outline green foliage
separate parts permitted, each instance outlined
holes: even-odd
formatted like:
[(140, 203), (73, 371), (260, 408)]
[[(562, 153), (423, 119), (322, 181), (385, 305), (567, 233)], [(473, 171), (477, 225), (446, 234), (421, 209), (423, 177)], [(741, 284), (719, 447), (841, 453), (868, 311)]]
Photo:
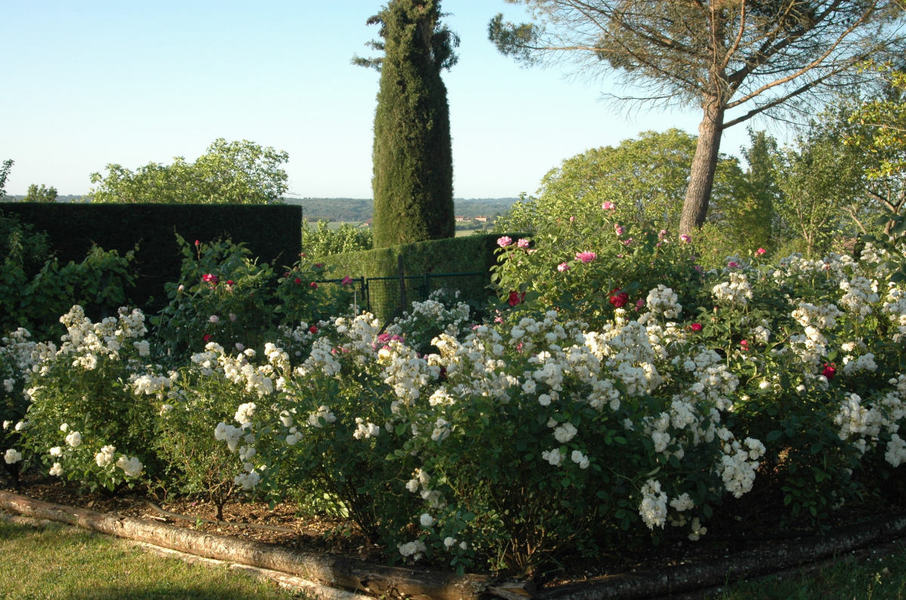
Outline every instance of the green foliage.
[(48, 237), (44, 232), (36, 233), (31, 225), (21, 222), (13, 212), (8, 215), (0, 212), (0, 248), (4, 257), (0, 274), (0, 332), (11, 331), (21, 326), (27, 329), (40, 339), (55, 337), (61, 333), (57, 320), (74, 302), (82, 305), (92, 316), (101, 317), (114, 314), (118, 307), (128, 303), (127, 296), (135, 280), (133, 261), (134, 250), (121, 255), (115, 250), (106, 251), (96, 246), (91, 247), (80, 261), (70, 261), (64, 264), (50, 256)]
[(492, 277), (498, 296), (513, 306), (526, 301), (557, 308), (563, 315), (597, 326), (612, 316), (615, 308), (638, 308), (643, 305), (648, 292), (662, 283), (679, 293), (683, 304), (701, 295), (702, 274), (690, 238), (677, 236), (662, 229), (658, 231), (643, 225), (623, 224), (616, 215), (616, 208), (582, 204), (571, 206), (570, 215), (557, 220), (538, 221), (534, 236), (515, 241), (507, 236), (500, 237), (498, 261)]
[(256, 261), (244, 245), (225, 240), (204, 243), (198, 240), (191, 244), (177, 235), (183, 258), (181, 274), (177, 282), (167, 283), (169, 302), (152, 320), (162, 348), (170, 361), (178, 364), (193, 353), (201, 351), (210, 340), (227, 347), (258, 348), (283, 325), (293, 327), (304, 321), (313, 322), (345, 311), (350, 301), (350, 293), (345, 289), (320, 288), (315, 281), (321, 277), (324, 269), (304, 260), (296, 263), (279, 276), (269, 263)]
[(176, 157), (171, 165), (150, 163), (133, 171), (118, 164), (107, 164), (107, 175), (96, 173), (91, 174), (91, 183), (95, 185), (89, 195), (92, 202), (109, 203), (142, 203), (267, 204), (279, 202), (286, 189), (287, 176), (281, 165), (289, 159), (287, 153), (246, 140), (228, 142), (220, 137), (193, 163), (187, 163), (183, 157)]
[(44, 345), (37, 349), (42, 358), (35, 366), (38, 377), (31, 380), (27, 392), (30, 402), (25, 418), (26, 426), (21, 432), (23, 447), (52, 474), (94, 490), (102, 487), (110, 490), (137, 482), (141, 474), (149, 470), (154, 474), (157, 466), (153, 450), (154, 426), (154, 409), (147, 395), (134, 391), (139, 378), (146, 374), (145, 360), (150, 354), (149, 344), (145, 339), (144, 315), (138, 310), (121, 309), (117, 315), (92, 324), (78, 305), (60, 319), (67, 329), (59, 347)]
[(373, 540), (393, 544), (399, 537), (399, 532), (413, 515), (416, 503), (402, 485), (412, 469), (412, 460), (388, 461), (388, 455), (401, 446), (409, 431), (403, 428), (382, 428), (375, 426), (392, 420), (393, 410), (386, 400), (393, 395), (381, 361), (371, 345), (377, 341), (379, 327), (378, 322), (364, 317), (353, 320), (339, 318), (316, 333), (311, 344), (311, 354), (300, 366), (290, 371), (287, 353), (273, 346), (266, 354), (271, 373), (285, 381), (280, 393), (261, 402), (241, 406), (236, 416), (243, 434), (249, 431), (256, 451), (250, 463), (260, 475), (261, 487), (278, 499), (291, 495), (301, 498), (305, 504), (322, 504), (325, 492), (335, 503), (334, 510), (347, 515)]
[(56, 201), (58, 193), (55, 187), (46, 188), (42, 183), (40, 186), (33, 184), (29, 186), (23, 202), (45, 202), (47, 203)]
[[(20, 222), (31, 224), (35, 231), (46, 231), (48, 245), (61, 263), (81, 261), (94, 243), (108, 250), (117, 250), (121, 255), (134, 251), (132, 274), (135, 278), (135, 288), (130, 291), (128, 305), (141, 307), (151, 313), (163, 307), (168, 299), (165, 285), (178, 279), (182, 262), (182, 251), (173, 232), (189, 240), (199, 239), (205, 241), (226, 238), (243, 241), (260, 260), (275, 264), (290, 264), (297, 259), (301, 250), (301, 211), (298, 206), (278, 205), (142, 205), (70, 203), (10, 203), (2, 206), (7, 215), (16, 215)], [(69, 308), (64, 305), (54, 318)]]
[(115, 250), (106, 251), (94, 245), (82, 261), (77, 263), (72, 261), (62, 265), (56, 258), (47, 261), (38, 273), (17, 294), (20, 304), (21, 323), (27, 323), (27, 327), (41, 340), (59, 335), (60, 329), (53, 316), (66, 312), (73, 303), (79, 303), (89, 315), (95, 318), (103, 318), (116, 314), (117, 307), (128, 304), (128, 291), (134, 284), (135, 276), (133, 268), (134, 250), (122, 256)]
[(770, 252), (773, 248), (775, 239), (776, 207), (783, 197), (778, 185), (775, 161), (778, 151), (777, 141), (762, 131), (749, 130), (750, 146), (742, 150), (748, 166), (733, 194), (721, 201), (716, 200), (714, 212), (718, 213), (712, 220), (717, 222), (725, 239), (723, 246), (727, 255), (763, 248)]
[[(833, 120), (813, 121), (808, 131), (800, 138), (796, 149), (788, 148), (777, 156), (777, 183), (784, 196), (776, 208), (785, 227), (789, 228), (786, 238), (800, 238), (803, 242), (805, 254), (810, 257), (818, 256), (830, 250), (832, 244), (841, 234), (853, 237), (857, 231), (847, 226), (847, 209), (861, 193), (864, 168), (859, 156), (844, 145)], [(851, 209), (851, 215), (857, 218), (856, 209)]]
[(8, 176), (14, 162), (12, 159), (8, 159), (0, 163), (0, 200), (3, 200), (6, 195), (5, 186)]
[[(590, 150), (568, 159), (543, 177), (538, 198), (515, 204), (508, 217), (497, 220), (497, 231), (531, 231), (545, 223), (568, 219), (579, 211), (601, 206), (605, 201), (613, 204), (615, 218), (626, 224), (649, 224), (653, 227), (675, 231), (678, 225), (689, 172), (696, 146), (696, 137), (676, 129), (663, 132), (644, 131), (638, 139), (623, 140), (617, 147), (609, 146)], [(730, 205), (739, 197), (742, 174), (735, 159), (722, 156), (717, 168), (713, 197), (717, 205)]]
[(155, 447), (167, 470), (164, 480), (168, 488), (185, 495), (202, 495), (216, 508), (216, 519), (223, 519), (223, 506), (234, 494), (238, 486), (233, 479), (242, 472), (241, 465), (226, 446), (215, 439), (214, 432), (218, 424), (232, 419), (238, 403), (257, 396), (232, 383), (224, 374), (223, 367), (216, 362), (217, 353), (211, 352), (190, 365), (182, 367), (171, 379), (172, 389), (157, 407), (160, 416), (156, 423)]
[(453, 175), (448, 102), (440, 71), (451, 66), (457, 61), (453, 50), (459, 39), (439, 23), (441, 15), (438, 0), (391, 0), (385, 8), (368, 22), (381, 24), (380, 34), (384, 41), (376, 46), (385, 52), (379, 63), (381, 74), (374, 125), (373, 174), (375, 247), (382, 247), (455, 236), (455, 226), (452, 190)]
[(331, 228), (327, 221), (319, 220), (313, 228), (307, 220), (302, 223), (302, 246), (305, 253), (310, 256), (319, 257), (363, 250), (370, 250), (373, 245), (373, 233), (371, 227), (358, 227), (345, 223), (336, 228)]
[[(398, 277), (400, 260), (405, 276), (413, 278), (406, 280), (408, 301), (426, 298), (432, 289), (439, 287), (459, 290), (463, 300), (475, 305), (484, 305), (491, 296), (487, 288), (490, 276), (490, 268), (495, 262), (494, 252), (496, 235), (477, 235), (464, 237), (435, 240), (358, 252), (329, 256), (322, 259), (326, 268), (336, 276), (344, 276), (374, 278), (387, 278)], [(388, 283), (394, 288), (384, 296), (371, 293), (371, 312), (386, 322), (405, 311), (407, 307), (399, 306), (399, 279)], [(478, 273), (474, 276), (426, 279), (420, 276), (432, 274)]]
[(882, 65), (872, 65), (886, 83), (883, 95), (863, 102), (849, 117), (850, 124), (859, 125), (858, 134), (847, 138), (847, 143), (853, 145), (870, 154), (876, 164), (867, 174), (874, 180), (902, 174), (906, 169), (906, 90), (906, 71), (894, 68), (890, 63)]
[(689, 235), (704, 224), (712, 190), (712, 176), (724, 130), (760, 114), (775, 114), (796, 106), (806, 98), (821, 95), (841, 85), (852, 89), (853, 74), (866, 59), (890, 56), (902, 57), (906, 42), (901, 28), (903, 13), (901, 0), (805, 3), (794, 0), (755, 3), (739, 2), (721, 4), (719, 10), (710, 2), (633, 1), (631, 11), (623, 0), (600, 0), (578, 3), (567, 0), (507, 0), (512, 4), (525, 5), (532, 22), (519, 24), (505, 22), (500, 14), (489, 23), (489, 36), (500, 51), (528, 64), (547, 57), (572, 59), (586, 74), (617, 72), (628, 84), (648, 90), (640, 97), (618, 99), (680, 104), (702, 110), (695, 162), (691, 165), (680, 230)]

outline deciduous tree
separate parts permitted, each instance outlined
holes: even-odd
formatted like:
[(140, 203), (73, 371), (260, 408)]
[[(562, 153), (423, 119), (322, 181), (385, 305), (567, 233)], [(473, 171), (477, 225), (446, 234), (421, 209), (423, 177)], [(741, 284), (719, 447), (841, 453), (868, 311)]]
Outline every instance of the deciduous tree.
[(133, 171), (118, 164), (108, 164), (106, 176), (96, 172), (91, 175), (91, 183), (98, 186), (90, 190), (89, 196), (92, 202), (149, 203), (200, 203), (265, 204), (279, 202), (286, 189), (287, 176), (281, 165), (289, 159), (287, 153), (246, 140), (229, 142), (221, 138), (214, 141), (194, 163), (187, 163), (183, 157), (175, 157), (172, 164), (164, 165), (152, 162)]
[(28, 187), (27, 193), (23, 201), (26, 202), (55, 202), (57, 198), (58, 193), (55, 187), (45, 187), (42, 183), (40, 186), (33, 184)]

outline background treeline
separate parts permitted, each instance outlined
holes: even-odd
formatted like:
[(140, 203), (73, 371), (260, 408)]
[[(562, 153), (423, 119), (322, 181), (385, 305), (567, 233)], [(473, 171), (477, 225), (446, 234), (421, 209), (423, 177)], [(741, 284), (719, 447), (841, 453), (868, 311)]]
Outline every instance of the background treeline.
[[(297, 204), (302, 206), (304, 218), (311, 221), (324, 220), (334, 222), (365, 222), (373, 217), (373, 201), (369, 199), (335, 198), (303, 198), (299, 199), (285, 198), (286, 204)], [(494, 217), (507, 213), (511, 207), (519, 198), (493, 198), (455, 199), (455, 214), (469, 219), (481, 216)]]

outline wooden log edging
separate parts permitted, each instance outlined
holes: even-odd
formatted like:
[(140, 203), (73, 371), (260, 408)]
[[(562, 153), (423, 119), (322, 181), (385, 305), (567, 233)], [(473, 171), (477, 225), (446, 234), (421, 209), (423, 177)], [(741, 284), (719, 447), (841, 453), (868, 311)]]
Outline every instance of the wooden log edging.
[(201, 557), (284, 573), (327, 587), (380, 597), (449, 600), (475, 600), (493, 598), (512, 600), (632, 600), (663, 596), (721, 586), (729, 582), (777, 572), (834, 557), (868, 546), (906, 537), (906, 515), (850, 526), (820, 538), (803, 538), (775, 542), (766, 557), (764, 550), (745, 551), (705, 564), (688, 564), (651, 571), (638, 571), (540, 590), (525, 582), (501, 582), (484, 575), (467, 574), (461, 576), (446, 572), (391, 567), (332, 554), (300, 552), (273, 545), (216, 534), (207, 534), (166, 524), (49, 503), (0, 490), (0, 508), (32, 518), (56, 521)]
[(770, 574), (836, 557), (846, 553), (906, 536), (906, 514), (864, 524), (852, 525), (819, 538), (809, 537), (780, 541), (772, 544), (768, 556), (763, 549), (737, 552), (731, 556), (704, 564), (688, 564), (651, 571), (639, 571), (582, 583), (566, 585), (541, 591), (533, 597), (539, 600), (632, 600), (666, 596), (722, 586), (728, 583)]
[(268, 544), (220, 535), (199, 532), (162, 523), (149, 522), (130, 517), (110, 515), (90, 510), (49, 503), (0, 490), (0, 508), (30, 517), (61, 522), (106, 534), (151, 544), (203, 557), (231, 562), (286, 573), (327, 586), (378, 596), (394, 598), (404, 597), (422, 600), (476, 600), (494, 586), (490, 578), (479, 575), (458, 575), (450, 573), (385, 566), (337, 555), (301, 552)]

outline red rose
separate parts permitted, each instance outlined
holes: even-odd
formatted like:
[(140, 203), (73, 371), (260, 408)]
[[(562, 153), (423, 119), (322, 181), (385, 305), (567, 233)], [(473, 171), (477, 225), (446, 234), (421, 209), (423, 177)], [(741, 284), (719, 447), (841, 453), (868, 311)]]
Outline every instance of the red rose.
[(315, 334), (318, 332), (318, 328), (314, 325), (311, 325), (308, 329), (309, 332), (313, 334)]
[(212, 337), (212, 335), (210, 334), (206, 334), (204, 335), (203, 336), (203, 341), (207, 343)]
[(301, 278), (296, 277), (294, 280), (294, 283), (298, 285), (299, 284), (301, 284)]
[(525, 292), (519, 293), (515, 291), (511, 291), (509, 294), (508, 303), (512, 308), (523, 302), (525, 298)]
[(822, 374), (828, 380), (832, 379), (835, 375), (836, 371), (835, 367), (835, 363), (824, 363), (823, 367)]
[(312, 282), (309, 284), (311, 288), (316, 289), (318, 288), (318, 284), (316, 282)]
[(703, 327), (701, 323), (695, 322), (697, 323), (691, 323), (690, 328), (693, 332), (697, 332), (701, 331)]
[(621, 291), (618, 287), (612, 291), (608, 301), (616, 308), (621, 308), (628, 302), (629, 298), (628, 293)]

